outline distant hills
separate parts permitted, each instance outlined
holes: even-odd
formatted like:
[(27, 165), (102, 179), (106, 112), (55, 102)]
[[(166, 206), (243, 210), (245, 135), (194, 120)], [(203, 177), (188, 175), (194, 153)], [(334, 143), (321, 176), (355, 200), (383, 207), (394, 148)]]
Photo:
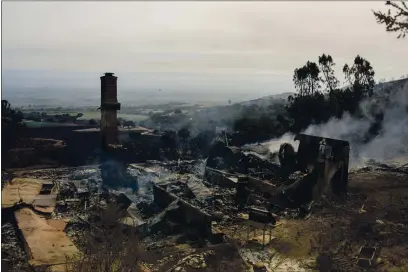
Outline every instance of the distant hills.
[[(256, 99), (246, 101), (235, 104), (246, 106), (251, 105), (266, 106), (274, 103), (281, 102), (287, 103), (288, 97), (296, 94), (293, 92), (287, 92), (279, 94), (266, 96)], [(401, 79), (384, 82), (378, 83), (374, 86), (374, 94), (379, 95), (386, 95), (401, 88), (404, 85), (408, 83), (408, 78), (403, 78), (405, 79)]]
[(379, 83), (375, 85), (374, 90), (374, 94), (380, 95), (385, 94), (385, 95), (397, 91), (405, 85), (408, 84), (408, 78), (404, 78), (404, 79), (395, 80), (386, 82)]
[(261, 106), (264, 105), (269, 105), (272, 103), (281, 102), (285, 102), (287, 101), (289, 96), (296, 94), (293, 92), (287, 92), (279, 94), (266, 96), (257, 99), (241, 102), (236, 104), (244, 105), (242, 106), (255, 105)]

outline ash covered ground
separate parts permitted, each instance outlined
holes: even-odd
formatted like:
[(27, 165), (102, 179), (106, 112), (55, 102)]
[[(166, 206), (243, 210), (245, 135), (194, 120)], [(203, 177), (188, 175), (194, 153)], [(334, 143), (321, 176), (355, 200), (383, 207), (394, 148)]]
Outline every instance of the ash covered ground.
[[(208, 161), (186, 161), (152, 162), (128, 165), (125, 174), (136, 186), (112, 188), (103, 184), (100, 167), (61, 168), (13, 172), (11, 177), (50, 180), (58, 187), (58, 195), (53, 213), (41, 214), (46, 219), (65, 220), (66, 226), (63, 230), (80, 251), (87, 247), (84, 236), (92, 236), (100, 222), (94, 216), (95, 210), (104, 209), (111, 205), (122, 205), (121, 214), (117, 221), (131, 229), (136, 229), (139, 236), (137, 259), (143, 266), (137, 269), (156, 271), (205, 271), (231, 270), (245, 271), (249, 269), (271, 271), (310, 271), (324, 265), (339, 271), (361, 271), (356, 261), (361, 247), (376, 248), (375, 268), (382, 272), (391, 269), (406, 269), (408, 227), (408, 189), (408, 161), (402, 160), (393, 162), (381, 163), (372, 160), (363, 167), (349, 169), (349, 189), (347, 197), (342, 203), (325, 197), (314, 203), (312, 210), (305, 216), (300, 216), (298, 208), (274, 209), (274, 224), (269, 224), (266, 234), (262, 233), (265, 225), (247, 225), (247, 212), (239, 210), (235, 201), (237, 190), (214, 182), (212, 178), (205, 177), (205, 167)], [(183, 209), (176, 211), (182, 206), (179, 201), (163, 208), (155, 198), (154, 186), (160, 186), (210, 216), (212, 233), (221, 235), (205, 236), (193, 222), (188, 223), (177, 216)], [(8, 237), (2, 240), (3, 256), (9, 257), (2, 261), (18, 271), (31, 271), (27, 261), (30, 257), (25, 253), (21, 235), (14, 224), (5, 222), (2, 226), (2, 233)], [(234, 183), (236, 178), (231, 171), (227, 170), (222, 174)], [(256, 161), (257, 155), (243, 151)]]

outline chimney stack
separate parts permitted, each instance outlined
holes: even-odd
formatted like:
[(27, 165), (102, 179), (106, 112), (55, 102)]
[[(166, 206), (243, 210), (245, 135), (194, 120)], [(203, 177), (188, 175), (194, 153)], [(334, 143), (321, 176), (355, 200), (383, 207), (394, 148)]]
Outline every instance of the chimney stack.
[(118, 130), (117, 111), (120, 110), (120, 104), (117, 99), (117, 77), (112, 73), (105, 73), (105, 75), (101, 77), (101, 103), (100, 107), (101, 111), (101, 129), (100, 127), (103, 148), (107, 148), (108, 145), (118, 143)]

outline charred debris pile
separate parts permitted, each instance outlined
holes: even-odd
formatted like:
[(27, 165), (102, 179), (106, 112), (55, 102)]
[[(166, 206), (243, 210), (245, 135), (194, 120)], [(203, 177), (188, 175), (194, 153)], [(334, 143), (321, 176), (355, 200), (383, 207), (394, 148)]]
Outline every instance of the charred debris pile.
[[(357, 183), (355, 179), (371, 169), (389, 170), (387, 165), (375, 164), (351, 172), (349, 185), (349, 144), (343, 141), (300, 134), (294, 138), (296, 144), (283, 143), (277, 153), (272, 153), (263, 145), (253, 145), (241, 147), (233, 147), (221, 142), (215, 142), (206, 160), (149, 161), (138, 164), (128, 164), (112, 154), (106, 157), (100, 165), (80, 167), (14, 171), (11, 176), (4, 173), (3, 201), (2, 206), (12, 220), (3, 227), (9, 233), (18, 233), (20, 247), (26, 251), (31, 266), (45, 265), (55, 266), (71, 254), (86, 251), (87, 236), (100, 240), (100, 233), (105, 233), (102, 213), (116, 209), (112, 214), (115, 224), (128, 233), (137, 233), (138, 245), (150, 254), (145, 259), (151, 258), (158, 252), (173, 249), (175, 245), (190, 243), (203, 250), (223, 245), (231, 245), (238, 251), (243, 260), (251, 259), (253, 255), (246, 252), (248, 246), (257, 238), (257, 245), (275, 247), (280, 240), (280, 233), (288, 230), (294, 224), (307, 225), (307, 222), (325, 222), (319, 215), (327, 213), (332, 206), (347, 208), (350, 204), (355, 213), (365, 215), (359, 209), (370, 209), (369, 203), (361, 202), (355, 189)], [(21, 262), (21, 251), (16, 250), (14, 260), (19, 262), (16, 267), (28, 266)], [(322, 196), (331, 203), (337, 203), (327, 208), (322, 208)], [(51, 241), (38, 248), (38, 236)], [(406, 174), (406, 167), (397, 167), (392, 169)], [(64, 246), (57, 250), (53, 246), (56, 242)], [(11, 238), (9, 244), (14, 246), (18, 240)], [(26, 222), (36, 222), (31, 227)], [(374, 177), (375, 171), (366, 178)], [(51, 252), (48, 259), (44, 253)], [(308, 239), (309, 235), (304, 234), (304, 239)], [(379, 214), (374, 216), (383, 220)], [(347, 194), (347, 202), (343, 203)]]
[(22, 229), (22, 239), (32, 253), (36, 248), (34, 234), (25, 230), (26, 220), (37, 222), (39, 231), (47, 226), (53, 231), (64, 230), (67, 236), (53, 236), (49, 239), (59, 239), (66, 249), (73, 241), (78, 247), (70, 251), (62, 250), (56, 253), (51, 249), (57, 257), (48, 259), (40, 254), (31, 254), (30, 261), (33, 265), (41, 264), (54, 265), (53, 260), (80, 250), (80, 232), (98, 225), (99, 212), (113, 205), (119, 207), (117, 223), (137, 232), (141, 241), (150, 241), (160, 233), (168, 235), (179, 233), (186, 233), (195, 240), (219, 243), (231, 238), (226, 234), (231, 226), (242, 224), (250, 224), (265, 231), (270, 231), (281, 216), (297, 217), (308, 215), (313, 203), (324, 194), (340, 200), (347, 191), (349, 143), (343, 141), (300, 134), (296, 136), (299, 146), (297, 151), (289, 144), (283, 144), (277, 155), (279, 163), (274, 159), (274, 155), (265, 156), (256, 152), (262, 147), (255, 147), (251, 150), (233, 147), (229, 147), (221, 143), (215, 143), (207, 159), (199, 161), (149, 161), (143, 164), (125, 164), (116, 159), (105, 160), (101, 165), (71, 168), (59, 168), (14, 172), (3, 189), (3, 209), (15, 214), (18, 228)]
[[(152, 232), (154, 225), (165, 222), (175, 222), (184, 226), (189, 226), (198, 231), (204, 237), (212, 237), (212, 224), (234, 224), (242, 219), (243, 215), (251, 221), (274, 224), (279, 215), (294, 217), (305, 216), (309, 213), (314, 203), (324, 194), (336, 201), (341, 201), (347, 193), (349, 146), (347, 142), (331, 139), (300, 134), (294, 139), (300, 143), (297, 151), (288, 143), (282, 144), (278, 154), (278, 162), (274, 162), (273, 155), (265, 156), (257, 154), (256, 146), (252, 151), (235, 147), (229, 147), (220, 142), (214, 144), (209, 156), (204, 162), (192, 161), (179, 161), (166, 163), (152, 162), (153, 170), (146, 166), (137, 166), (141, 170), (157, 176), (153, 179), (141, 185), (136, 178), (137, 185), (132, 188), (134, 194), (122, 193), (121, 199), (128, 199), (125, 203), (124, 208), (129, 208), (134, 202), (142, 220), (147, 220), (143, 232)], [(143, 210), (154, 211), (162, 211), (151, 218), (143, 214)], [(141, 196), (137, 197), (138, 193), (134, 189), (145, 190), (144, 195), (145, 201), (140, 201)], [(150, 195), (151, 202), (147, 201), (146, 195)], [(118, 177), (120, 173), (112, 175)]]

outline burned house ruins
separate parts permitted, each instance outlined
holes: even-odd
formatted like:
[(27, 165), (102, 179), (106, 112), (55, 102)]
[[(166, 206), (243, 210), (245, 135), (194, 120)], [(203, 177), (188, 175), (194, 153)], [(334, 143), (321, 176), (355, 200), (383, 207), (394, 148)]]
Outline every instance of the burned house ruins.
[[(321, 198), (337, 205), (343, 205), (352, 216), (364, 214), (364, 207), (373, 210), (360, 195), (350, 194), (349, 173), (349, 159), (350, 147), (347, 141), (301, 134), (294, 136), (294, 143), (281, 143), (279, 150), (271, 150), (266, 143), (232, 146), (219, 139), (214, 141), (206, 159), (182, 160), (145, 160), (135, 162), (138, 155), (121, 144), (121, 131), (117, 125), (117, 110), (121, 109), (117, 97), (117, 78), (110, 72), (101, 77), (101, 127), (90, 130), (75, 131), (78, 141), (83, 137), (89, 138), (90, 144), (95, 137), (99, 138), (100, 160), (80, 167), (30, 170), (20, 170), (9, 176), (2, 191), (3, 199), (2, 208), (8, 216), (15, 219), (16, 228), (21, 229), (23, 248), (28, 254), (29, 265), (37, 268), (46, 266), (54, 271), (65, 271), (66, 256), (73, 256), (83, 250), (81, 240), (85, 237), (94, 237), (98, 243), (105, 238), (100, 233), (101, 211), (107, 211), (112, 206), (118, 207), (113, 223), (108, 227), (119, 226), (127, 233), (137, 233), (138, 243), (125, 245), (129, 248), (143, 247), (145, 256), (133, 257), (142, 263), (152, 262), (151, 266), (142, 271), (197, 271), (183, 268), (206, 269), (215, 271), (210, 255), (227, 256), (233, 258), (238, 271), (246, 271), (246, 267), (260, 268), (253, 271), (273, 271), (271, 267), (279, 264), (271, 262), (275, 258), (290, 255), (281, 248), (302, 248), (295, 254), (309, 260), (313, 254), (305, 251), (301, 242), (309, 243), (312, 238), (306, 235), (303, 226), (310, 224), (314, 230), (325, 223), (321, 216), (313, 217), (314, 211), (318, 210)], [(309, 271), (300, 269), (297, 262), (293, 261), (284, 264), (294, 271)], [(374, 253), (369, 251), (363, 262), (371, 266), (374, 261)], [(335, 226), (330, 222), (325, 232), (330, 233)], [(350, 201), (352, 208), (346, 207), (345, 195)], [(141, 137), (133, 140), (145, 145)], [(158, 256), (162, 259), (152, 261), (151, 256)], [(227, 247), (224, 252), (216, 252), (220, 248)], [(386, 225), (385, 220), (381, 219), (379, 225)], [(146, 137), (151, 132), (142, 131)], [(347, 226), (355, 223), (349, 219)], [(10, 225), (7, 233), (12, 233)]]
[(251, 191), (261, 193), (263, 197), (263, 202), (273, 206), (294, 207), (299, 207), (303, 205), (310, 205), (313, 201), (317, 201), (323, 193), (327, 192), (326, 188), (331, 188), (333, 195), (339, 198), (343, 197), (347, 192), (349, 149), (349, 144), (344, 141), (301, 134), (299, 134), (293, 139), (299, 142), (298, 152), (294, 150), (293, 146), (287, 143), (281, 145), (278, 156), (280, 164), (275, 163), (267, 158), (262, 158), (247, 153), (236, 147), (216, 146), (214, 151), (207, 160), (207, 165), (205, 173), (206, 177), (221, 185), (237, 189), (237, 194), (244, 198), (250, 199)]

